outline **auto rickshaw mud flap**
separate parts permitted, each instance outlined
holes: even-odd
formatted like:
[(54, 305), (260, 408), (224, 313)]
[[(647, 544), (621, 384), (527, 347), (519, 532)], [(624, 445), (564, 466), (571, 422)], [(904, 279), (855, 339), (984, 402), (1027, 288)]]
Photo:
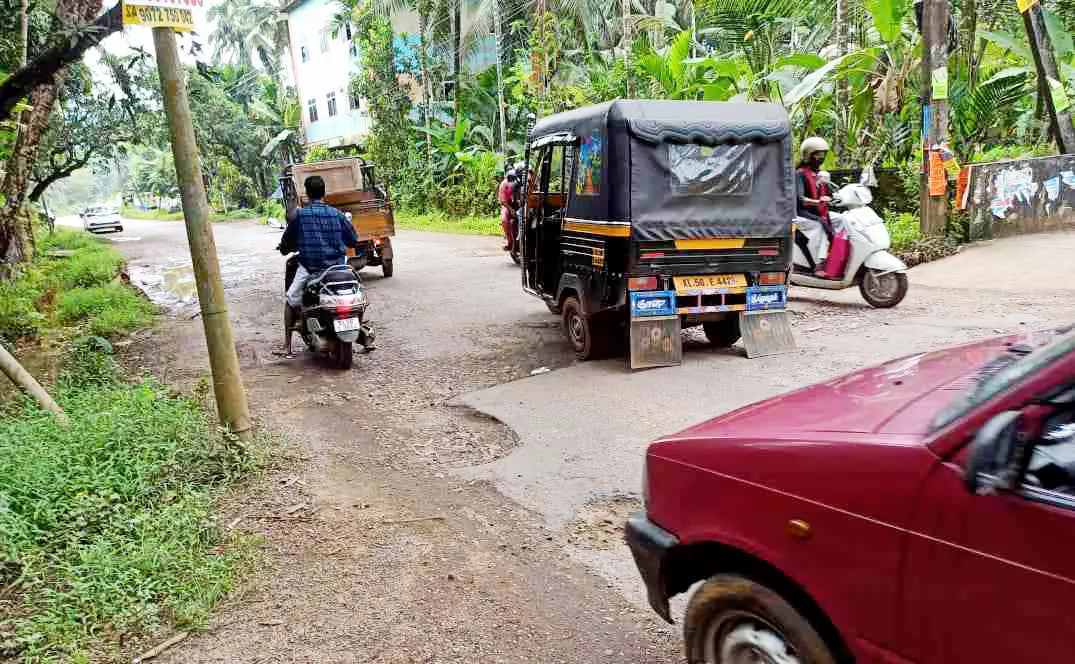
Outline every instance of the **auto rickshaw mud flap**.
[(679, 365), (682, 361), (681, 320), (675, 309), (675, 291), (645, 291), (629, 293), (629, 366), (631, 370)]
[(748, 358), (753, 358), (796, 351), (797, 349), (792, 332), (787, 311), (783, 310), (771, 311), (740, 312), (740, 330)]

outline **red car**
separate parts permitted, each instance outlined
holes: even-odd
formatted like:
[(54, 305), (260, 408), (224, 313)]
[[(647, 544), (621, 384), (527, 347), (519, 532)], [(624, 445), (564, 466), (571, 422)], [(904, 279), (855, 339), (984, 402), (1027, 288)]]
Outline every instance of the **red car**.
[(646, 457), (645, 510), (628, 521), (626, 536), (656, 612), (671, 622), (669, 599), (702, 582), (689, 601), (684, 622), (686, 657), (692, 663), (856, 664), (1020, 664), (1034, 662), (1075, 662), (1075, 327), (1066, 330), (999, 339), (903, 358), (738, 410), (651, 444)]

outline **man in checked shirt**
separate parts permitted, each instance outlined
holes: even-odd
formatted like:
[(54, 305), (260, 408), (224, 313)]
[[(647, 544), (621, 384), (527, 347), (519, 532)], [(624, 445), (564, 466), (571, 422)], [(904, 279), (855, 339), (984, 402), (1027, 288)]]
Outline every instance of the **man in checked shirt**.
[(325, 185), (323, 178), (315, 175), (305, 179), (304, 186), (309, 202), (307, 206), (294, 210), (290, 216), (278, 249), (284, 254), (298, 251), (298, 265), (293, 279), (286, 293), (287, 305), (285, 309), (285, 355), (292, 356), (291, 338), (296, 323), (300, 318), (300, 310), (304, 288), (313, 274), (317, 275), (332, 266), (345, 264), (346, 258), (346, 247), (358, 248), (359, 241), (351, 222), (337, 209), (324, 203)]

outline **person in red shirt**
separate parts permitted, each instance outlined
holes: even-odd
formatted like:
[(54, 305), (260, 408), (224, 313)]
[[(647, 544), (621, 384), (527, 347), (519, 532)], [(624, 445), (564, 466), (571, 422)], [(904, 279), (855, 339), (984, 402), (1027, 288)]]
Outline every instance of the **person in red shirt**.
[(516, 212), (514, 191), (516, 176), (514, 169), (509, 168), (506, 172), (504, 177), (499, 184), (497, 196), (501, 207), (501, 222), (505, 240), (504, 250), (509, 251), (513, 248), (514, 238), (512, 233), (513, 221)]

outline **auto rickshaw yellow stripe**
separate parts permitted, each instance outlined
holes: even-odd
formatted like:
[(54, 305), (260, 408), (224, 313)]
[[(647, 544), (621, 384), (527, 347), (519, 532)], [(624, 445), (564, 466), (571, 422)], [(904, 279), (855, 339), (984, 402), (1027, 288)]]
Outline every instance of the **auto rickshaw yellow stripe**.
[(739, 249), (744, 247), (746, 242), (745, 238), (712, 238), (710, 239), (697, 239), (675, 240), (675, 245), (676, 249), (686, 250), (707, 249)]
[(630, 237), (631, 230), (630, 226), (622, 225), (608, 225), (571, 221), (565, 221), (563, 225), (563, 229), (568, 231), (592, 234), (615, 237)]

